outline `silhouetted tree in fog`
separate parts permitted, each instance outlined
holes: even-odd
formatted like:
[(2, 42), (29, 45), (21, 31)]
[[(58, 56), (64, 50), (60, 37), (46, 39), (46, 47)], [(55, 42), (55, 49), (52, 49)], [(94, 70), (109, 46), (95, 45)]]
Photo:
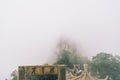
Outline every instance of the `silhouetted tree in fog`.
[(64, 38), (60, 39), (58, 43), (57, 44), (57, 50), (56, 55), (57, 53), (57, 58), (54, 64), (64, 64), (71, 68), (73, 68), (73, 64), (76, 64), (83, 65), (83, 64), (88, 62), (89, 61), (87, 57), (83, 57), (82, 54), (79, 53), (75, 44), (66, 39), (62, 39)]

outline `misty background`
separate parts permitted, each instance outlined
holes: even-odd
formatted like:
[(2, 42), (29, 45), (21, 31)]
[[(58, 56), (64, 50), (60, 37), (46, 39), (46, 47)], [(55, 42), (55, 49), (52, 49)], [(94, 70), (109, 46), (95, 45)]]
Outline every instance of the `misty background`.
[(51, 55), (53, 55), (55, 50), (56, 44), (59, 39), (59, 38), (64, 37), (74, 42), (77, 46), (77, 47), (82, 54), (87, 56), (90, 58), (96, 54), (100, 52), (104, 52), (111, 53), (114, 55), (119, 55), (120, 51), (120, 35), (119, 37), (120, 31), (120, 9), (119, 11), (120, 5), (119, 6), (120, 1), (118, 0), (59, 0), (61, 1), (53, 0), (1, 0), (0, 3), (0, 80), (3, 80), (10, 77), (10, 73), (20, 65), (37, 65), (47, 63), (50, 59)]

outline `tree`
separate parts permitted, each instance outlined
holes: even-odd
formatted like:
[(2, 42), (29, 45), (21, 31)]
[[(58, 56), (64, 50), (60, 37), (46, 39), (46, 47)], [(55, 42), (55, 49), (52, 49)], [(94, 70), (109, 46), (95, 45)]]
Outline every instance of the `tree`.
[(65, 39), (62, 39), (58, 42), (57, 47), (57, 53), (56, 51), (57, 55), (57, 58), (54, 64), (64, 64), (68, 66), (69, 68), (73, 68), (73, 64), (76, 64), (83, 65), (83, 64), (88, 62), (89, 61), (87, 57), (83, 57), (78, 51), (75, 44)]
[(17, 80), (17, 76), (15, 76), (11, 79), (13, 80)]
[(92, 58), (92, 60), (90, 64), (90, 69), (92, 73), (94, 76), (98, 76), (99, 78), (103, 78), (107, 75), (113, 79), (114, 80), (119, 80), (120, 78), (120, 58), (112, 55), (113, 54), (104, 53), (100, 53), (98, 54)]
[(17, 70), (13, 70), (15, 71), (12, 71), (11, 75), (12, 79), (13, 80), (17, 80), (18, 75), (18, 71)]

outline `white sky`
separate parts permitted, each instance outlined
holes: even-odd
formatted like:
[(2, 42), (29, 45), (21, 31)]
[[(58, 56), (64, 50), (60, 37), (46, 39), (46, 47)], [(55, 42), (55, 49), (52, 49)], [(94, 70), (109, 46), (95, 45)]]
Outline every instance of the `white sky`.
[(48, 58), (54, 53), (54, 49), (57, 42), (62, 35), (62, 37), (66, 37), (69, 39), (74, 41), (77, 45), (79, 49), (82, 53), (87, 55), (90, 57), (100, 52), (106, 52), (114, 54), (119, 54), (120, 52), (120, 35), (119, 37), (120, 31), (120, 0), (0, 0), (0, 80), (4, 80), (6, 78), (10, 77), (10, 73), (20, 65), (41, 64), (43, 64), (49, 60)]

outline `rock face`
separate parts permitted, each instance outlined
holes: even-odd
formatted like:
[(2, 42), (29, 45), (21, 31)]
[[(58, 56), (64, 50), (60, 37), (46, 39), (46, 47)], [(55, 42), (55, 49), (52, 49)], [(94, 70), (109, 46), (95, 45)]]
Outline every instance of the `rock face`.
[(65, 76), (67, 76), (67, 80), (108, 80), (108, 77), (107, 77), (104, 79), (98, 79), (91, 76), (89, 72), (88, 74), (88, 70), (86, 69), (88, 69), (88, 65), (86, 64), (84, 64), (84, 71), (80, 74), (82, 75), (76, 76), (74, 76), (71, 74), (70, 73)]

